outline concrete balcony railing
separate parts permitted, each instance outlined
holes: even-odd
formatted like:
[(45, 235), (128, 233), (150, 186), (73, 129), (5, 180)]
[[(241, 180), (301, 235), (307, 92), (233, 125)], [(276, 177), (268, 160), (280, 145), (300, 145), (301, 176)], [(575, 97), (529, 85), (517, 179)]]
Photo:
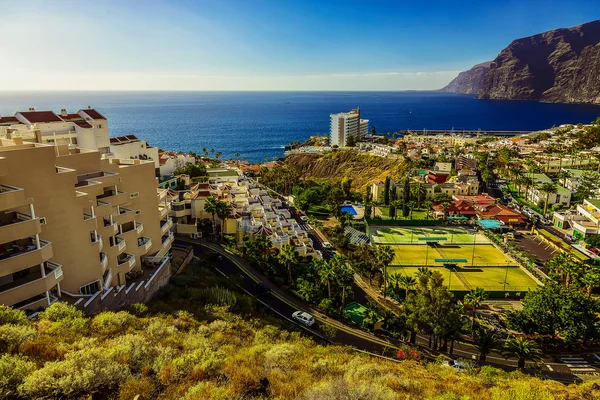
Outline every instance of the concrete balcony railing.
[(6, 185), (0, 185), (0, 210), (4, 210), (17, 208), (27, 203), (25, 198), (25, 194), (23, 189), (17, 187)]
[(126, 247), (126, 241), (122, 238), (121, 238), (117, 236), (113, 238), (112, 237), (109, 244), (110, 244), (106, 251), (109, 258), (115, 257), (121, 254), (125, 251)]
[(168, 189), (163, 189), (157, 188), (157, 197), (159, 202), (160, 202), (164, 201), (168, 193)]
[(165, 221), (161, 221), (161, 235), (163, 235), (170, 230), (173, 225), (173, 222), (171, 218), (167, 218), (167, 220)]
[(41, 226), (39, 218), (33, 218), (26, 214), (14, 211), (10, 217), (11, 221), (1, 225), (0, 228), (0, 243), (5, 243), (16, 240), (34, 236), (37, 234), (41, 233)]
[(129, 197), (128, 193), (124, 192), (116, 191), (109, 191), (111, 192), (106, 192), (97, 196), (97, 200), (102, 202), (109, 203), (112, 205), (117, 205), (125, 203), (129, 201)]
[(87, 213), (83, 214), (84, 221), (85, 227), (86, 225), (86, 230), (91, 232), (92, 231), (96, 230), (98, 227), (97, 217)]
[(118, 233), (119, 231), (119, 227), (116, 221), (110, 221), (109, 219), (105, 218), (104, 217), (103, 222), (101, 227), (99, 227), (99, 231), (106, 237), (109, 237), (114, 235)]
[(117, 224), (121, 225), (130, 222), (134, 221), (136, 215), (136, 211), (123, 207), (119, 207), (119, 211), (118, 215), (113, 215), (113, 220), (117, 222)]
[(177, 233), (184, 234), (197, 234), (198, 232), (197, 225), (195, 224), (188, 224), (178, 223), (177, 226)]
[(583, 221), (575, 221), (574, 219), (571, 223), (574, 229), (587, 235), (588, 234), (596, 234), (600, 233), (600, 225), (595, 224), (587, 220)]
[(44, 264), (45, 276), (42, 276), (41, 272), (38, 268), (35, 273), (30, 273), (25, 277), (8, 285), (0, 286), (0, 304), (12, 305), (45, 293), (55, 287), (63, 278), (62, 268), (59, 264), (48, 262)]
[(135, 255), (127, 253), (117, 258), (117, 268), (122, 271), (128, 272), (135, 266), (136, 262), (136, 260)]
[(169, 232), (169, 233), (161, 238), (162, 239), (163, 249), (164, 249), (170, 246), (174, 240), (174, 236), (173, 234)]
[(159, 206), (159, 219), (164, 219), (171, 211), (171, 206), (169, 202), (167, 205)]
[(103, 242), (102, 236), (99, 234), (97, 236), (92, 232), (90, 235), (92, 243), (96, 244), (97, 248), (98, 246), (98, 251), (101, 251), (103, 248), (104, 243)]
[(97, 206), (95, 208), (95, 215), (98, 217), (109, 217), (113, 212), (113, 206), (111, 203), (103, 201), (98, 200), (97, 202)]
[(34, 238), (27, 241), (23, 240), (14, 242), (13, 244), (4, 244), (5, 250), (0, 255), (0, 270), (2, 276), (17, 272), (26, 268), (44, 263), (52, 258), (53, 254), (51, 243), (46, 241), (40, 240), (40, 249), (36, 247)]
[(142, 252), (142, 254), (144, 254), (148, 251), (149, 251), (152, 246), (152, 242), (151, 238), (144, 237), (140, 237), (139, 239), (138, 237), (138, 247)]
[(138, 235), (141, 235), (144, 229), (143, 223), (137, 222), (135, 224), (135, 229)]

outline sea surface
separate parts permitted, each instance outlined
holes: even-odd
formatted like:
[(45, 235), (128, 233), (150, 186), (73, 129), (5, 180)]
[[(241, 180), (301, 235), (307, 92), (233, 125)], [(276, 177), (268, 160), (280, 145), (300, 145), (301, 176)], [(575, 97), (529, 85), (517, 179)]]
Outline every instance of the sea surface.
[(283, 157), (283, 146), (297, 140), (303, 141), (316, 134), (327, 134), (329, 130), (329, 114), (360, 107), (362, 118), (370, 119), (370, 126), (375, 126), (379, 133), (393, 132), (406, 129), (503, 130), (536, 130), (566, 123), (588, 123), (600, 115), (600, 106), (540, 103), (529, 101), (477, 100), (474, 96), (432, 92), (86, 92), (0, 92), (0, 115), (12, 115), (17, 111), (25, 111), (30, 107), (40, 110), (52, 109), (56, 112), (65, 107), (70, 113), (91, 105), (108, 118), (111, 136), (134, 134), (158, 148), (201, 153), (203, 148), (223, 152), (223, 158), (235, 158), (236, 152), (250, 161), (264, 161), (266, 157)]

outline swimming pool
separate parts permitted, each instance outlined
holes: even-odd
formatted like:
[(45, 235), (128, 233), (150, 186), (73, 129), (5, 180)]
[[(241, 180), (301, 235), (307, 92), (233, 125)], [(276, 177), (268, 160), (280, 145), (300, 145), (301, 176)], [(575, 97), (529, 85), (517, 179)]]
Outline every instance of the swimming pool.
[(345, 205), (346, 206), (342, 206), (340, 210), (342, 212), (347, 212), (355, 216), (357, 215), (357, 213), (353, 206)]

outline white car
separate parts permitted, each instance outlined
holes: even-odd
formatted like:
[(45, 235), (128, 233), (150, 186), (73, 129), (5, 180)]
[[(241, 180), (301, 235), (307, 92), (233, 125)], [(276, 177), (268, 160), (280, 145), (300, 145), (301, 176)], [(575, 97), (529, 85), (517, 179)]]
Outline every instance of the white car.
[(452, 368), (458, 371), (463, 371), (467, 370), (469, 365), (465, 362), (463, 362), (455, 360), (448, 360), (450, 361), (445, 361), (441, 364), (444, 366)]
[(323, 248), (327, 249), (331, 249), (332, 247), (332, 245), (328, 242), (322, 242), (322, 244)]
[(300, 219), (305, 222), (308, 221), (308, 217), (304, 215), (302, 215), (301, 217), (300, 215)]
[(315, 321), (314, 317), (309, 314), (305, 312), (299, 311), (297, 311), (292, 314), (292, 318), (306, 326), (312, 326), (315, 322)]

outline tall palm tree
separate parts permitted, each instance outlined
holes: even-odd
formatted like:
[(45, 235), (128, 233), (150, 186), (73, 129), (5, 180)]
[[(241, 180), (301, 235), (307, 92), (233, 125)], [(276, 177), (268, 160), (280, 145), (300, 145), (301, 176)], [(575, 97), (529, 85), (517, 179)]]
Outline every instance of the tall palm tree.
[(231, 205), (224, 202), (219, 201), (217, 205), (216, 212), (217, 217), (221, 220), (221, 237), (223, 237), (226, 224), (228, 217), (232, 214), (233, 210), (233, 208)]
[(402, 202), (399, 200), (393, 200), (391, 201), (390, 202), (390, 210), (394, 209), (393, 210), (392, 215), (389, 216), (394, 219), (395, 219), (399, 209), (402, 207)]
[(412, 188), (412, 195), (416, 200), (417, 208), (421, 208), (421, 200), (425, 197), (426, 193), (426, 189), (425, 185), (422, 181), (418, 181), (416, 182), (415, 182)]
[(389, 246), (377, 246), (377, 260), (379, 261), (384, 279), (384, 298), (386, 297), (387, 285), (387, 268), (394, 258), (395, 254), (394, 250)]
[(332, 300), (332, 285), (335, 281), (336, 277), (335, 265), (325, 262), (321, 263), (318, 271), (319, 277), (321, 278), (321, 282), (327, 286), (328, 292), (328, 298)]
[(206, 199), (204, 205), (204, 211), (211, 214), (212, 215), (213, 225), (213, 233), (217, 232), (216, 231), (216, 222), (215, 217), (217, 210), (219, 202), (219, 201), (216, 197), (212, 196)]
[(472, 308), (472, 330), (475, 326), (475, 318), (477, 309), (481, 307), (487, 296), (485, 289), (477, 287), (468, 292), (464, 297), (464, 301), (468, 306)]
[(413, 201), (409, 201), (407, 204), (408, 208), (409, 206), (410, 216), (410, 220), (412, 220), (413, 215), (413, 211), (416, 205), (417, 204)]
[(539, 188), (540, 192), (545, 194), (545, 201), (544, 210), (543, 214), (546, 215), (548, 206), (549, 198), (550, 194), (554, 194), (557, 193), (557, 188), (555, 184), (551, 182), (544, 182)]
[(504, 355), (506, 359), (510, 356), (515, 356), (518, 360), (518, 368), (524, 368), (526, 360), (534, 360), (540, 357), (542, 353), (536, 343), (531, 341), (524, 337), (516, 337), (507, 339), (504, 345)]
[(292, 267), (298, 263), (300, 257), (294, 246), (290, 245), (284, 245), (280, 250), (278, 257), (278, 261), (286, 268), (288, 277), (288, 284), (291, 285), (293, 284), (292, 277)]
[(562, 186), (565, 187), (566, 187), (566, 180), (573, 177), (573, 174), (568, 170), (559, 170), (558, 175), (559, 180), (563, 179), (562, 180)]
[(446, 221), (447, 219), (447, 212), (450, 207), (450, 203), (448, 202), (444, 202), (442, 203), (443, 211), (443, 220)]
[(414, 288), (417, 282), (415, 278), (411, 276), (407, 275), (400, 275), (398, 278), (398, 282), (405, 290), (405, 299), (407, 298), (409, 290)]
[(493, 349), (497, 347), (500, 338), (495, 332), (490, 329), (483, 329), (483, 328), (473, 332), (474, 347), (476, 348), (479, 353), (479, 357), (478, 361), (481, 363), (486, 361), (487, 354), (489, 354)]

